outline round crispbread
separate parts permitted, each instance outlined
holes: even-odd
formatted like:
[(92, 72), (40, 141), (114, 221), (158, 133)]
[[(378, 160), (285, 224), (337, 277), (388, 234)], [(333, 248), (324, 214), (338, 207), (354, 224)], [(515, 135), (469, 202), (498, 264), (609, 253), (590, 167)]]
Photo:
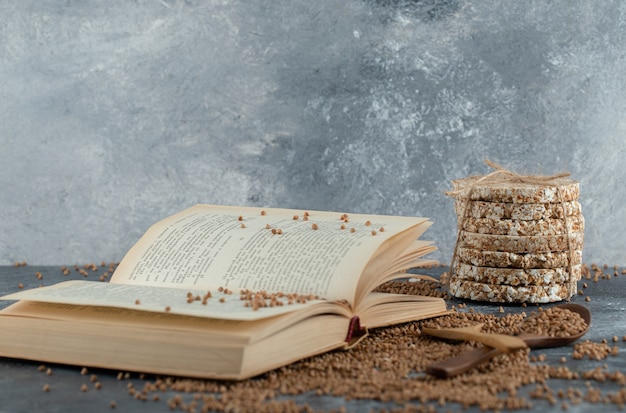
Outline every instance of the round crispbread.
[(545, 269), (537, 269), (499, 268), (474, 266), (469, 264), (459, 263), (455, 263), (452, 275), (452, 279), (500, 285), (499, 284), (514, 286), (545, 285), (562, 284), (580, 280), (582, 273), (582, 265), (573, 265), (570, 271), (570, 267), (564, 267)]
[(461, 199), (456, 199), (454, 205), (456, 214), (459, 218), (464, 217), (480, 218), (499, 219), (527, 220), (562, 219), (566, 216), (582, 216), (582, 209), (579, 201), (572, 201), (560, 203), (518, 203), (490, 201), (471, 201), (466, 212), (465, 207), (465, 202)]
[(459, 220), (459, 229), (473, 233), (500, 235), (523, 236), (544, 236), (565, 234), (573, 232), (583, 232), (585, 222), (582, 215), (577, 216), (571, 216), (566, 219), (523, 220), (480, 218), (467, 217)]
[[(456, 254), (456, 261), (477, 266), (505, 268), (551, 268), (566, 267), (570, 265), (575, 265), (582, 264), (582, 250), (578, 250), (555, 252), (529, 253), (519, 253), (496, 251), (485, 251), (471, 248), (459, 247)], [(570, 264), (570, 253), (572, 256), (572, 261)]]
[(468, 199), (472, 201), (476, 200), (519, 203), (557, 203), (574, 201), (578, 200), (579, 194), (579, 182), (574, 180), (563, 178), (553, 179), (550, 184), (542, 183), (533, 183), (506, 181), (498, 181), (488, 180), (480, 182), (481, 176), (474, 176), (466, 178), (452, 181), (454, 189), (452, 196), (456, 199)]
[(571, 249), (576, 250), (582, 250), (584, 242), (584, 232), (575, 232), (567, 234), (540, 236), (519, 236), (501, 235), (483, 234), (464, 231), (459, 231), (459, 246), (465, 248), (471, 248), (486, 251), (499, 251), (515, 253), (538, 253), (567, 251)]
[(545, 303), (561, 301), (569, 298), (576, 292), (570, 290), (570, 286), (566, 284), (556, 284), (541, 286), (516, 286), (492, 284), (460, 280), (452, 280), (449, 286), (450, 294), (458, 298), (470, 299), (476, 301), (496, 302), (505, 303)]

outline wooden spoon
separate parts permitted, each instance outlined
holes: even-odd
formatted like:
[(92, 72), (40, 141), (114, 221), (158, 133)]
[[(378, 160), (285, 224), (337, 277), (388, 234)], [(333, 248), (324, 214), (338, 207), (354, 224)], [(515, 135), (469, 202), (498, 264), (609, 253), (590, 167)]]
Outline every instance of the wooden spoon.
[[(466, 371), (503, 353), (500, 349), (486, 345), (445, 360), (432, 364), (425, 369), (427, 373), (437, 377), (444, 378), (453, 377)], [(591, 313), (587, 308), (581, 305), (570, 303), (555, 306), (578, 313), (582, 317), (586, 324), (586, 329), (577, 334), (563, 337), (542, 336), (523, 332), (515, 337), (522, 340), (531, 348), (543, 348), (563, 346), (573, 342), (579, 339), (586, 334), (591, 323)]]
[(436, 337), (455, 340), (474, 341), (481, 343), (492, 348), (494, 348), (503, 353), (509, 353), (513, 351), (528, 347), (527, 343), (519, 337), (510, 335), (489, 333), (485, 333), (481, 331), (483, 324), (481, 323), (472, 326), (455, 328), (432, 328), (422, 327), (421, 332), (428, 335)]

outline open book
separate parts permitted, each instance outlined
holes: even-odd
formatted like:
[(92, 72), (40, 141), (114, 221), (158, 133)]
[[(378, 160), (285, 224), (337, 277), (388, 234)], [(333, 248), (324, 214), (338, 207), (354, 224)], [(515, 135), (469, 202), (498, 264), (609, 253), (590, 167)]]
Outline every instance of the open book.
[(1, 299), (18, 301), (0, 311), (0, 356), (139, 372), (205, 378), (238, 379), (248, 378), (303, 358), (354, 344), (368, 329), (441, 315), (448, 312), (444, 301), (439, 298), (372, 292), (388, 280), (410, 277), (405, 270), (437, 263), (420, 257), (435, 250), (431, 243), (418, 239), (431, 224), (426, 218), (418, 218), (265, 208), (196, 205), (154, 224), (125, 256), (109, 282), (75, 280), (6, 295)]

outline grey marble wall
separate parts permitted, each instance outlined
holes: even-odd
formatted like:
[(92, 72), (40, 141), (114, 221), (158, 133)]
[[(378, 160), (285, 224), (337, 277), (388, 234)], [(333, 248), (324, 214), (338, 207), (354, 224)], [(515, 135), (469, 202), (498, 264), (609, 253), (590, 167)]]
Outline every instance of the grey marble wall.
[(434, 257), (449, 262), (456, 234), (452, 201), (444, 195), (451, 180), (489, 171), (482, 161), (488, 158), (521, 173), (571, 173), (581, 184), (586, 228), (585, 261), (625, 265), (626, 183), (626, 3), (622, 1), (411, 0), (79, 1), (0, 1), (0, 263), (67, 264), (119, 259), (153, 221), (199, 202), (428, 216), (436, 222), (427, 234), (441, 249)]

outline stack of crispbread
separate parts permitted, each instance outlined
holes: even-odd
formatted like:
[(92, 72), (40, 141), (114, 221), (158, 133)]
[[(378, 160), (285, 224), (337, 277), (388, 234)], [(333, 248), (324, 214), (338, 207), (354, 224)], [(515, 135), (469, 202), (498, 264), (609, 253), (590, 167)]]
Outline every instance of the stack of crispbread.
[(448, 193), (455, 199), (455, 208), (458, 220), (458, 236), (449, 281), (450, 292), (454, 297), (492, 302), (542, 303), (560, 301), (569, 298), (576, 293), (576, 284), (581, 276), (584, 222), (579, 201), (579, 182), (560, 177), (552, 179), (542, 179), (538, 177), (523, 177), (524, 179), (509, 179), (510, 175), (493, 179), (474, 177), (453, 181), (453, 190)]

